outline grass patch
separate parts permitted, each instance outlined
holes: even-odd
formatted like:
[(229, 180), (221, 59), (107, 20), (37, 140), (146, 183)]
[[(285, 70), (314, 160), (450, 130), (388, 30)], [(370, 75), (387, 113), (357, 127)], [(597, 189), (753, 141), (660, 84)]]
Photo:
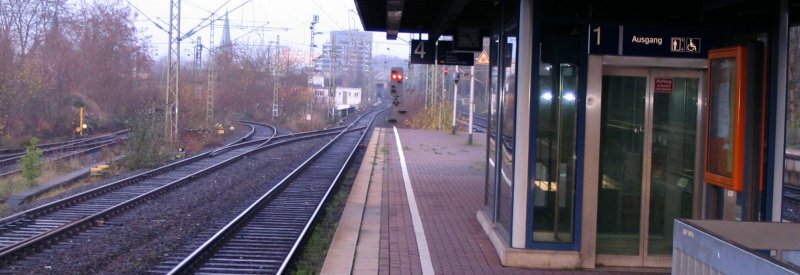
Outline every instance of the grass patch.
[(63, 187), (55, 188), (34, 198), (34, 200), (43, 200), (51, 198), (59, 195), (67, 191), (73, 190), (79, 188), (119, 175), (131, 171), (120, 164), (113, 164), (110, 169), (106, 170), (106, 173), (98, 176), (89, 176), (79, 180), (73, 183), (68, 185), (68, 187)]
[[(94, 164), (101, 160), (105, 160), (119, 154), (118, 149), (107, 148), (103, 148), (99, 154), (87, 156), (71, 157), (53, 161), (45, 162), (43, 166), (42, 174), (33, 184), (29, 184), (19, 173), (11, 176), (0, 178), (0, 200), (4, 201), (15, 194), (51, 181), (57, 178), (73, 172), (86, 166)], [(106, 170), (107, 172), (100, 176), (89, 176), (69, 185), (68, 187), (56, 188), (30, 199), (37, 201), (53, 197), (70, 190), (94, 183), (112, 176), (127, 172), (128, 170), (115, 163), (111, 163), (111, 169)], [(0, 215), (7, 215), (10, 211), (14, 211), (16, 207), (11, 207), (4, 203), (0, 203)]]
[(25, 190), (33, 186), (29, 184), (20, 175), (13, 175), (0, 180), (0, 198), (4, 201), (8, 199), (11, 195)]
[[(380, 149), (380, 153), (384, 156), (383, 161), (384, 162), (388, 162), (388, 157), (390, 153), (389, 147), (387, 146), (381, 146)], [(374, 160), (374, 162), (377, 162), (377, 160)]]
[(19, 173), (0, 179), (0, 199), (5, 200), (14, 194), (23, 191), (54, 179), (66, 172), (76, 170), (80, 168), (80, 162), (76, 159), (71, 159), (67, 161), (51, 162), (45, 163), (42, 170), (42, 175), (35, 180), (32, 185), (25, 180), (20, 173)]

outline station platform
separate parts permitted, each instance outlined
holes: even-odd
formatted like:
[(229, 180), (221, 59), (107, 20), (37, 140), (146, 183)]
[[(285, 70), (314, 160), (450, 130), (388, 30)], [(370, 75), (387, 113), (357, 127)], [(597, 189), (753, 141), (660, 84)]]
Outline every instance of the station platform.
[(473, 144), (469, 146), (467, 133), (450, 134), (443, 132), (393, 128), (375, 128), (322, 269), (320, 274), (631, 274), (654, 273), (623, 270), (538, 270), (503, 267), (493, 245), (476, 218), (476, 214), (483, 204), (485, 174), (486, 134), (474, 134)]

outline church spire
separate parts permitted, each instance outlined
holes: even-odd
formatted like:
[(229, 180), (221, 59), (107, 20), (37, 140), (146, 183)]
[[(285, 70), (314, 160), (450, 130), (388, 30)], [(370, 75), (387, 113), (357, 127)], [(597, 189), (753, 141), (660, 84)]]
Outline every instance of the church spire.
[(231, 37), (230, 32), (230, 25), (228, 17), (228, 13), (226, 12), (224, 21), (223, 32), (221, 40), (220, 47), (227, 47), (232, 45)]

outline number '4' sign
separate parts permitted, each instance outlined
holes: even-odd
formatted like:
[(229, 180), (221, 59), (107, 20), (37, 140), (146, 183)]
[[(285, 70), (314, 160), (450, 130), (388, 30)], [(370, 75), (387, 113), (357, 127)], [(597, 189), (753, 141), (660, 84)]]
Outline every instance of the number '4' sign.
[(411, 40), (411, 49), (410, 64), (434, 64), (435, 60), (435, 54), (436, 49), (435, 42), (424, 40)]
[(413, 54), (419, 55), (420, 58), (423, 59), (425, 58), (426, 50), (425, 52), (425, 47), (426, 41), (420, 41), (420, 42), (414, 49)]

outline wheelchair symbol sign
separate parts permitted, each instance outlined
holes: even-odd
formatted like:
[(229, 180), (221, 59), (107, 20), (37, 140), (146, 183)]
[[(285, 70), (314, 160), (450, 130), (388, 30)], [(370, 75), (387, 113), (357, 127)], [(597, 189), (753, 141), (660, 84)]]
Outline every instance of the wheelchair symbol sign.
[(697, 53), (695, 52), (700, 52), (701, 48), (701, 46), (700, 42), (701, 42), (700, 38), (686, 38), (686, 52), (692, 52)]

